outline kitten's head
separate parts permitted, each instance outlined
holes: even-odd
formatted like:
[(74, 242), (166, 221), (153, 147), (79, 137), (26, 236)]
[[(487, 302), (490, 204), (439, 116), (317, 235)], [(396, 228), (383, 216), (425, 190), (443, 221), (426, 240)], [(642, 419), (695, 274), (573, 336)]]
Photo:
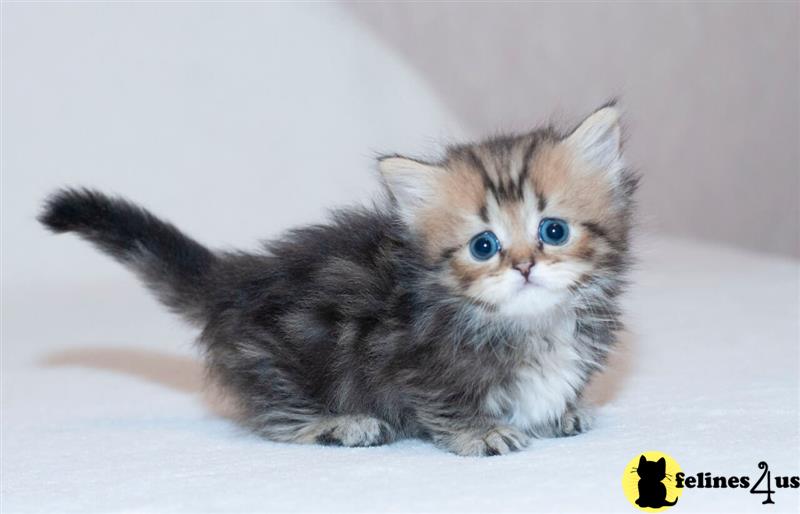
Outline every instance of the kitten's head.
[(535, 315), (556, 307), (581, 292), (581, 286), (609, 284), (624, 269), (635, 177), (624, 165), (621, 154), (621, 136), (618, 111), (611, 105), (596, 111), (565, 137), (548, 128), (519, 136), (496, 138), (475, 144), (450, 147), (443, 161), (433, 164), (398, 156), (381, 158), (379, 166), (400, 217), (421, 240), (425, 257), (440, 270), (440, 278), (454, 293), (507, 316)]
[(643, 479), (656, 481), (660, 481), (664, 479), (666, 475), (666, 461), (664, 457), (662, 457), (657, 461), (648, 461), (644, 455), (641, 455), (638, 465), (636, 469), (638, 475)]

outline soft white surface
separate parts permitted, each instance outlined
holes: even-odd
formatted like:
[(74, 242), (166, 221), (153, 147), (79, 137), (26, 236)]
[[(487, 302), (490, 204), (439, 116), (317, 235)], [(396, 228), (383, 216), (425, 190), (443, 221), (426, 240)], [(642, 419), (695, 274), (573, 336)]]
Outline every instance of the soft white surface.
[[(372, 151), (425, 151), (443, 137), (457, 134), (451, 118), (417, 75), (333, 6), (300, 7), (249, 3), (247, 15), (212, 4), (67, 4), (12, 4), (3, 5), (2, 372), (1, 512), (39, 512), (514, 511), (632, 511), (620, 492), (623, 466), (641, 450), (657, 449), (671, 453), (686, 470), (753, 475), (757, 461), (766, 459), (777, 473), (798, 474), (798, 263), (680, 241), (645, 242), (635, 287), (626, 300), (631, 331), (592, 395), (601, 406), (597, 429), (576, 438), (539, 441), (525, 452), (502, 458), (463, 460), (413, 440), (370, 450), (272, 444), (243, 432), (225, 418), (219, 401), (202, 390), (202, 367), (191, 344), (195, 334), (164, 311), (126, 271), (75, 238), (48, 236), (32, 219), (43, 195), (57, 185), (77, 182), (127, 194), (208, 243), (249, 247), (291, 225), (320, 218), (324, 208), (365, 198), (374, 185), (369, 172)], [(680, 511), (759, 510), (760, 500), (741, 491), (687, 491), (680, 500)], [(797, 511), (797, 491), (780, 491), (772, 511)]]
[[(3, 312), (3, 512), (87, 512), (470, 511), (633, 511), (622, 495), (620, 480), (625, 464), (640, 451), (655, 449), (670, 453), (686, 471), (755, 475), (757, 461), (768, 460), (774, 474), (798, 474), (798, 263), (685, 241), (661, 240), (643, 243), (643, 258), (627, 303), (631, 329), (610, 370), (596, 382), (592, 396), (600, 406), (597, 428), (575, 438), (536, 441), (530, 449), (511, 456), (477, 459), (455, 457), (416, 440), (378, 448), (352, 449), (276, 444), (251, 436), (216, 414), (220, 404), (201, 390), (202, 369), (190, 344), (193, 334), (168, 315), (121, 269), (120, 280), (36, 285), (10, 291)], [(686, 490), (680, 500), (679, 511), (760, 512), (762, 498), (739, 490)], [(778, 490), (771, 512), (798, 510), (798, 490)]]

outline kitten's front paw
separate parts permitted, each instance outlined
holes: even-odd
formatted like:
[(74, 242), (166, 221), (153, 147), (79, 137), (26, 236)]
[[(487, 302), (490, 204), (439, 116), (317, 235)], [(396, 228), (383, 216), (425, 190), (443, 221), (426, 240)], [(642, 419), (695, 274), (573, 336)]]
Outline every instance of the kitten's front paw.
[(530, 437), (524, 433), (514, 428), (506, 426), (497, 426), (485, 431), (472, 430), (450, 434), (443, 442), (450, 451), (462, 456), (486, 456), (503, 455), (522, 449), (530, 443)]
[(556, 435), (560, 437), (572, 436), (580, 434), (589, 430), (593, 424), (594, 420), (594, 413), (592, 409), (584, 406), (574, 406), (567, 409), (560, 419), (556, 428)]
[(321, 444), (352, 447), (375, 446), (386, 444), (392, 441), (394, 432), (387, 423), (369, 416), (359, 415), (344, 415), (326, 419), (319, 424), (316, 442)]

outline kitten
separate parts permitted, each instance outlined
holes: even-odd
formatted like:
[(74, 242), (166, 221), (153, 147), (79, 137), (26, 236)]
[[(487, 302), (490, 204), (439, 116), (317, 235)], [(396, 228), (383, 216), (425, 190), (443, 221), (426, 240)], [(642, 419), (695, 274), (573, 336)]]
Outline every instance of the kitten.
[(364, 446), (387, 444), (400, 438), (419, 437), (460, 455), (498, 455), (524, 448), (532, 437), (574, 435), (587, 429), (590, 419), (580, 400), (588, 378), (599, 370), (620, 326), (616, 299), (624, 285), (636, 176), (623, 165), (618, 113), (613, 105), (598, 110), (566, 136), (550, 128), (448, 148), (442, 162), (429, 163), (394, 155), (380, 159), (379, 168), (389, 194), (385, 205), (336, 212), (329, 224), (295, 229), (255, 254), (212, 252), (174, 227), (125, 200), (82, 189), (62, 189), (49, 199), (39, 220), (54, 232), (75, 232), (134, 271), (167, 306), (203, 330), (199, 339), (212, 374), (238, 398), (244, 425), (274, 441)]
[(638, 485), (639, 496), (635, 502), (639, 507), (659, 509), (666, 506), (674, 506), (678, 501), (677, 497), (671, 502), (666, 499), (667, 492), (666, 487), (662, 482), (667, 476), (666, 469), (666, 461), (663, 457), (656, 461), (648, 461), (644, 455), (641, 455), (636, 471), (640, 478)]

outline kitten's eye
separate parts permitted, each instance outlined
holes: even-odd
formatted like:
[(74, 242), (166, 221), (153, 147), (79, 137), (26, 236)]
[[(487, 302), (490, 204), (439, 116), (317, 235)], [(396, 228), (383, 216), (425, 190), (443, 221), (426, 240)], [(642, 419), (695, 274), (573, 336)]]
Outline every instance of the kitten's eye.
[(469, 246), (471, 254), (476, 260), (485, 261), (494, 256), (501, 248), (500, 244), (495, 234), (491, 231), (487, 231), (474, 236), (470, 242)]
[(566, 221), (556, 218), (546, 218), (541, 221), (539, 228), (539, 237), (542, 242), (549, 245), (563, 245), (567, 240), (569, 236), (569, 228)]

